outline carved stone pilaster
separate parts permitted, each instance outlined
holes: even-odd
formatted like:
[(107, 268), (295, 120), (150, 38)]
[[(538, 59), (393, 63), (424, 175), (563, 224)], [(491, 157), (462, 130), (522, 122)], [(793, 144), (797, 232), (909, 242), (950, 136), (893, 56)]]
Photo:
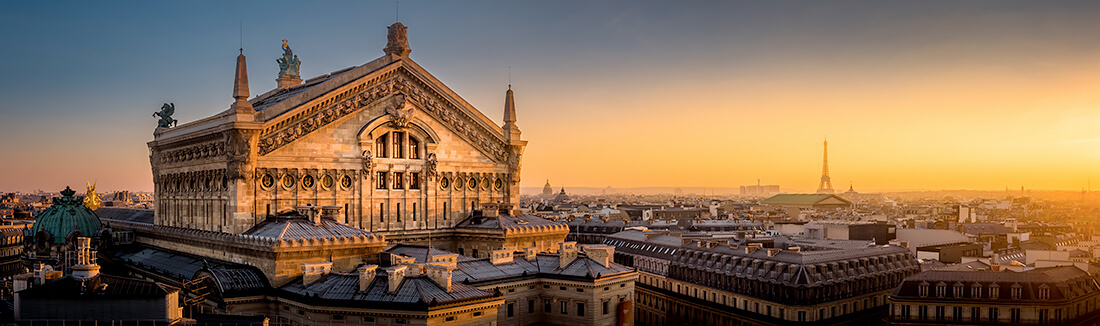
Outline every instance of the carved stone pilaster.
[(236, 129), (232, 129), (223, 132), (227, 162), (226, 177), (231, 180), (244, 179), (248, 177), (250, 168), (252, 153), (252, 136), (256, 134), (256, 130)]

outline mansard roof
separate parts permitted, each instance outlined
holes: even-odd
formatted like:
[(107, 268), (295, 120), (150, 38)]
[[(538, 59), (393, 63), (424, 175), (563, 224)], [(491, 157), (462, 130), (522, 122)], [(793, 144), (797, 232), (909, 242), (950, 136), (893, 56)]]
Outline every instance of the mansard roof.
[(512, 261), (498, 264), (493, 264), (488, 258), (482, 259), (460, 260), (453, 274), (453, 282), (466, 282), (472, 284), (483, 282), (501, 281), (517, 277), (532, 276), (555, 278), (591, 279), (632, 272), (633, 269), (613, 262), (606, 267), (582, 254), (564, 267), (560, 267), (560, 258), (558, 254), (551, 254), (541, 253), (536, 255), (536, 259), (528, 261), (526, 257), (514, 257)]
[(389, 277), (384, 270), (379, 269), (370, 285), (363, 291), (359, 291), (359, 274), (331, 273), (322, 276), (317, 280), (305, 285), (301, 280), (290, 282), (279, 289), (286, 293), (298, 296), (298, 300), (304, 301), (315, 300), (331, 301), (327, 303), (334, 305), (361, 306), (366, 303), (377, 304), (395, 304), (387, 307), (401, 310), (422, 309), (431, 305), (442, 304), (493, 297), (494, 293), (463, 284), (452, 283), (452, 291), (448, 291), (425, 275), (405, 276), (395, 291), (388, 291)]
[[(912, 272), (919, 271), (920, 267), (907, 249), (890, 245), (874, 245), (864, 241), (833, 240), (791, 239), (776, 236), (773, 248), (751, 248), (739, 243), (734, 249), (727, 240), (699, 239), (685, 242), (683, 238), (654, 232), (648, 235), (644, 232), (636, 230), (628, 230), (607, 237), (603, 243), (616, 246), (621, 252), (667, 260), (672, 264), (719, 273), (790, 285), (810, 286), (893, 273), (899, 271)], [(798, 251), (788, 250), (789, 247), (799, 247)]]
[[(509, 279), (517, 277), (535, 276), (553, 278), (584, 278), (589, 279), (623, 273), (632, 272), (632, 268), (612, 262), (606, 267), (582, 253), (575, 259), (563, 268), (560, 265), (560, 258), (558, 254), (550, 253), (538, 253), (535, 259), (529, 260), (525, 257), (516, 256), (510, 261), (494, 265), (489, 258), (475, 258), (461, 255), (449, 251), (432, 248), (431, 252), (434, 257), (453, 255), (457, 256), (457, 263), (456, 268), (453, 272), (453, 281), (471, 284)], [(426, 256), (427, 250), (425, 246), (398, 245), (385, 252), (416, 258), (416, 263), (423, 263), (427, 261)]]
[(20, 296), (24, 298), (39, 298), (62, 299), (86, 301), (107, 300), (130, 300), (148, 298), (162, 298), (170, 293), (178, 292), (178, 289), (151, 281), (101, 274), (89, 280), (82, 280), (69, 276), (54, 280), (39, 286), (32, 287), (19, 292)]
[(760, 202), (763, 204), (790, 205), (849, 205), (852, 203), (844, 198), (834, 194), (777, 194)]
[[(1094, 277), (1074, 266), (1058, 266), (1056, 267), (1038, 268), (1022, 272), (1005, 271), (958, 271), (940, 270), (926, 271), (906, 278), (892, 295), (896, 299), (919, 299), (931, 296), (939, 300), (958, 298), (962, 300), (973, 299), (975, 289), (980, 291), (980, 301), (987, 302), (1071, 299), (1100, 291), (1100, 285)], [(946, 288), (943, 298), (937, 297), (934, 287), (941, 283), (945, 284)], [(1049, 289), (1049, 296), (1045, 299), (1039, 297), (1039, 288)], [(993, 298), (989, 290), (992, 286), (1000, 288), (997, 298)], [(1020, 288), (1020, 297), (1013, 299), (1010, 288)], [(927, 285), (931, 290), (921, 297), (920, 286)], [(963, 292), (955, 293), (956, 289)]]
[(561, 229), (567, 228), (565, 224), (548, 220), (535, 216), (526, 214), (522, 214), (514, 216), (502, 214), (498, 216), (484, 216), (477, 211), (473, 215), (457, 224), (455, 228), (490, 229), (497, 229), (509, 231), (514, 231), (558, 228)]
[(252, 266), (234, 263), (138, 244), (134, 244), (116, 249), (112, 256), (116, 262), (142, 269), (149, 270), (175, 279), (190, 280), (209, 274), (221, 292), (222, 297), (251, 294), (262, 291), (268, 287), (266, 278), (262, 272)]

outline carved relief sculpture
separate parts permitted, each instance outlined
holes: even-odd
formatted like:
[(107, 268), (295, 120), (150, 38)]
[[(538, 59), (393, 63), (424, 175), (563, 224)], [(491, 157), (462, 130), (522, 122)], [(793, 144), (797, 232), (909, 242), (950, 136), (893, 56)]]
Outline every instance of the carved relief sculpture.
[(227, 164), (226, 177), (231, 180), (242, 179), (246, 178), (248, 174), (248, 165), (250, 162), (250, 149), (251, 151), (250, 139), (254, 131), (238, 129), (233, 129), (223, 132), (225, 144), (225, 152), (227, 160)]
[(438, 165), (437, 155), (434, 153), (429, 153), (426, 160), (425, 168), (425, 175), (429, 180), (433, 179), (437, 172), (437, 163)]
[(411, 120), (412, 116), (413, 107), (408, 104), (404, 94), (397, 93), (393, 97), (391, 106), (386, 108), (386, 113), (392, 118), (391, 122), (395, 128), (401, 129), (406, 128)]
[(370, 172), (372, 165), (372, 154), (370, 150), (364, 150), (362, 154), (363, 163), (363, 167), (366, 171)]

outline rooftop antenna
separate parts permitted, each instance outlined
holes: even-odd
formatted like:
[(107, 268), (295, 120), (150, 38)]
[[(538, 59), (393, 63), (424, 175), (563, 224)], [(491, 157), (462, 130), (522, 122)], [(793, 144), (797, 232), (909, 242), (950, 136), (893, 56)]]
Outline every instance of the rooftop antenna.
[(399, 22), (399, 1), (397, 1), (395, 0), (395, 22)]
[(240, 50), (240, 54), (243, 54), (243, 21), (241, 21), (240, 24), (240, 47), (239, 52)]
[(511, 68), (512, 67), (508, 66), (508, 89), (512, 88), (511, 87)]

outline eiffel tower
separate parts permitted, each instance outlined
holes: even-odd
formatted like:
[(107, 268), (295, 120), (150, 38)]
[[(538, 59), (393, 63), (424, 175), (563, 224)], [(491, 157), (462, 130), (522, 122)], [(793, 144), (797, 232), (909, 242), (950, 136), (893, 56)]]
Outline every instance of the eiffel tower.
[(827, 138), (824, 143), (824, 149), (823, 164), (822, 173), (818, 190), (816, 192), (820, 194), (831, 194), (835, 193), (831, 181), (829, 174), (828, 161)]

